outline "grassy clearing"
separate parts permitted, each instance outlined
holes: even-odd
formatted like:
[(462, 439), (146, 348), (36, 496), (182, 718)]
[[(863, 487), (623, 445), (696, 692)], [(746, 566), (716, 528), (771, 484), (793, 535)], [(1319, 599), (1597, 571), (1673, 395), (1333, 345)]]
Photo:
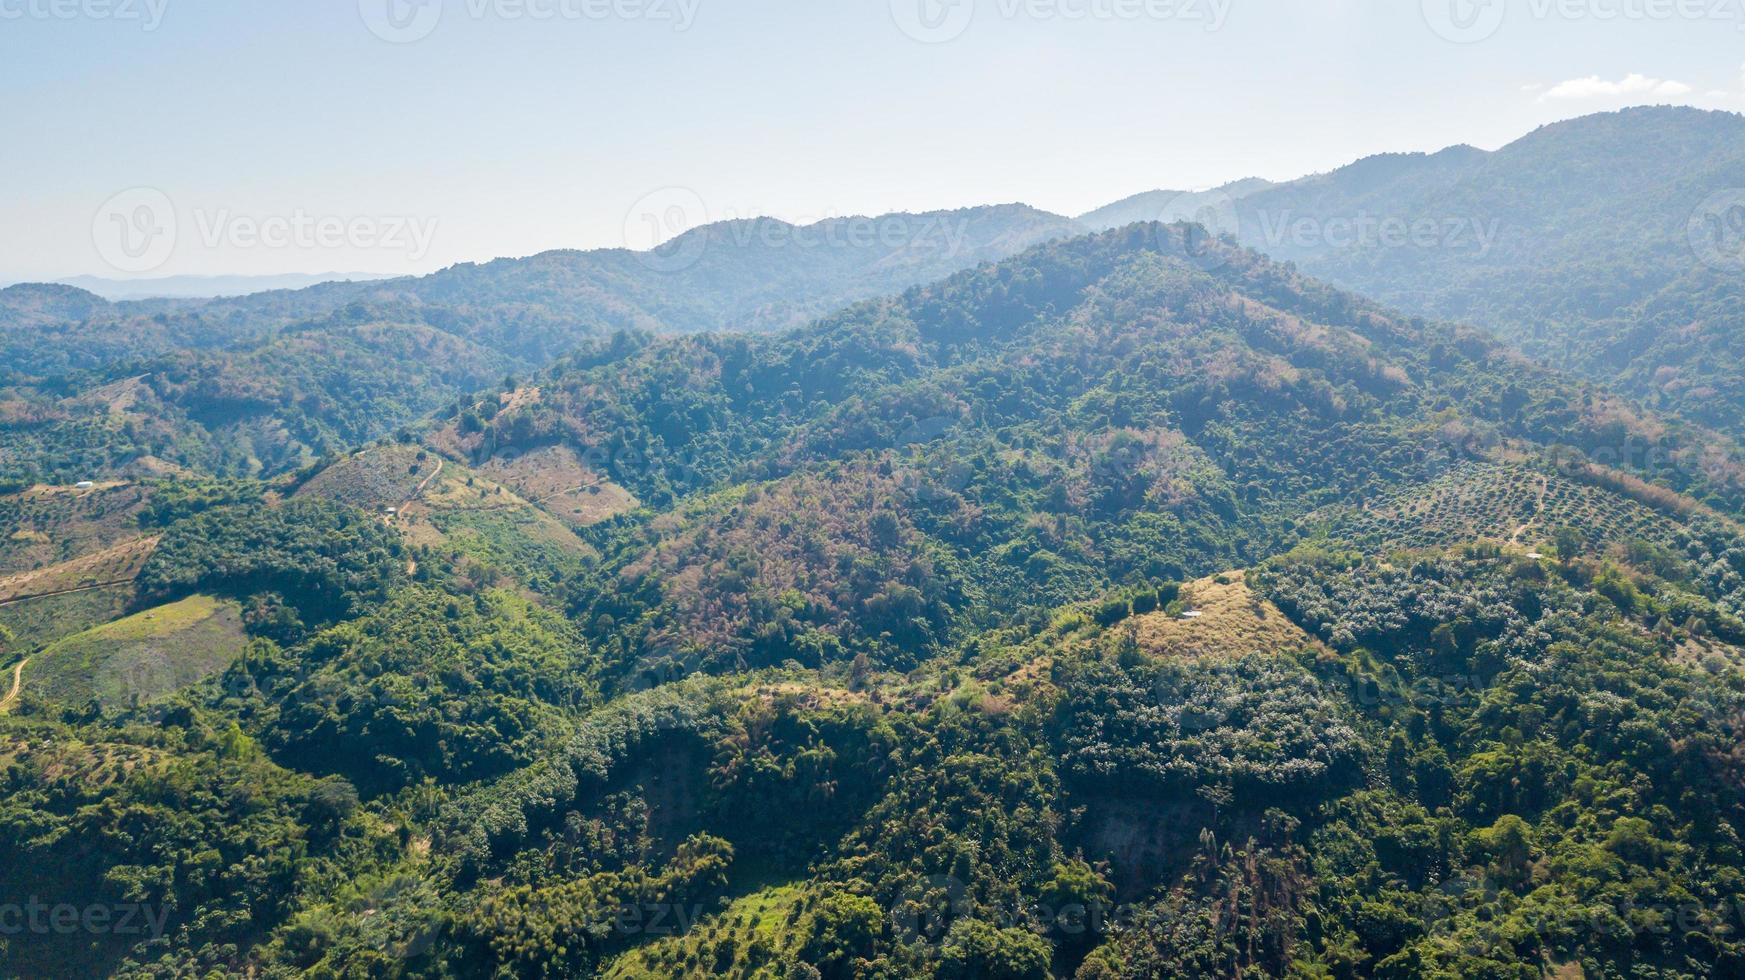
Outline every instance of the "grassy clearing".
[(0, 496), (0, 575), (20, 573), (43, 569), (140, 538), (139, 516), (150, 495), (149, 488), (135, 484), (105, 483), (83, 491), (70, 487), (37, 486), (23, 492)]
[(495, 570), (530, 588), (550, 588), (557, 577), (575, 574), (597, 555), (570, 527), (506, 487), (450, 460), (439, 474), (394, 519), (409, 543), (447, 552), (465, 562)]
[(816, 897), (801, 886), (789, 884), (760, 890), (734, 901), (725, 911), (694, 923), (681, 935), (667, 935), (619, 957), (601, 974), (611, 980), (653, 980), (657, 978), (748, 978), (760, 976), (763, 967), (793, 960), (809, 932), (807, 918)]
[[(502, 571), (530, 586), (545, 579), (555, 572), (568, 576), (578, 573), (596, 552), (561, 523), (534, 508), (526, 507), (512, 510), (468, 511), (432, 511), (422, 517), (440, 537), (439, 546), (480, 564)], [(408, 535), (413, 541), (421, 541), (420, 536)]]
[(440, 459), (416, 446), (389, 445), (368, 449), (337, 461), (308, 480), (297, 491), (296, 496), (326, 499), (373, 511), (400, 506), (413, 497), (424, 480), (436, 471)]
[(220, 672), (239, 655), (246, 641), (238, 604), (205, 596), (194, 596), (70, 636), (51, 645), (33, 657), (24, 672), (24, 698), (77, 708), (95, 699), (107, 714), (162, 700), (182, 688)]
[(512, 457), (491, 459), (478, 468), (479, 473), (503, 484), (522, 497), (537, 504), (558, 518), (575, 527), (584, 528), (637, 508), (639, 501), (629, 491), (586, 466), (576, 451), (567, 446), (549, 446)]
[[(1278, 608), (1249, 589), (1244, 572), (1238, 571), (1197, 581), (1183, 587), (1176, 609), (1146, 614), (1132, 618), (1140, 648), (1153, 657), (1174, 659), (1234, 658), (1257, 652), (1274, 653), (1299, 650), (1319, 643), (1291, 622)], [(1185, 618), (1189, 613), (1199, 613), (1195, 618)]]
[(131, 584), (62, 595), (37, 598), (0, 607), (0, 622), (14, 634), (13, 653), (26, 653), (114, 619), (123, 613), (134, 595)]
[(40, 596), (99, 585), (109, 585), (132, 581), (158, 544), (159, 537), (146, 535), (112, 547), (88, 553), (72, 560), (29, 571), (0, 576), (0, 602), (33, 596)]

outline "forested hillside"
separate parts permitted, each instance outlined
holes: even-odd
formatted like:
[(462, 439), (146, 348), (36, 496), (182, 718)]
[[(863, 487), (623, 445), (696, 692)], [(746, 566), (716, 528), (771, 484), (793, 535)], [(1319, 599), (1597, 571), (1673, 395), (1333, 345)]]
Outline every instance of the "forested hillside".
[[(328, 458), (265, 480), (143, 468), (90, 487), (34, 487), (0, 499), (9, 532), (0, 599), (0, 893), (136, 910), (137, 932), (0, 935), (0, 974), (97, 976), (965, 978), (1730, 976), (1739, 972), (1745, 709), (1745, 481), (1724, 437), (1536, 365), (1481, 332), (1402, 316), (1183, 225), (1144, 224), (1046, 245), (779, 333), (615, 334), (535, 369), (422, 402), (384, 439), (330, 422)], [(184, 439), (201, 402), (145, 379), (133, 394), (166, 433)]]
[(1460, 145), (1435, 154), (1396, 154), (1369, 158), (1333, 172), (1199, 204), (1192, 218), (1315, 275), (1407, 312), (1484, 326), (1553, 366), (1608, 384), (1643, 403), (1737, 435), (1745, 432), (1745, 381), (1738, 352), (1745, 347), (1741, 276), (1745, 269), (1745, 116), (1683, 108), (1642, 107), (1549, 125), (1491, 153)]
[(1076, 230), (1070, 220), (1018, 205), (839, 219), (801, 227), (769, 219), (717, 223), (688, 233), (652, 252), (569, 251), (455, 267), (424, 278), (338, 283), (210, 301), (160, 300), (112, 303), (68, 286), (20, 285), (0, 291), (0, 422), (8, 438), (0, 478), (70, 480), (93, 476), (136, 475), (141, 458), (234, 476), (278, 475), (392, 432), (452, 399), (626, 329), (670, 333), (784, 329), (852, 302), (926, 282)]

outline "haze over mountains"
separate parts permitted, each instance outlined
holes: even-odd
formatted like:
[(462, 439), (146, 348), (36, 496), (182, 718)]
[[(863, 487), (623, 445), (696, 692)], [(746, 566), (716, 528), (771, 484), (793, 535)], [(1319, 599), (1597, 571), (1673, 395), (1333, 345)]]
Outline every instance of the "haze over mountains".
[(389, 274), (353, 273), (296, 273), (265, 275), (174, 276), (120, 279), (91, 276), (73, 276), (56, 282), (84, 290), (111, 301), (151, 299), (204, 299), (240, 296), (267, 291), (303, 288), (329, 282), (375, 280), (393, 278)]
[(1401, 311), (1480, 325), (1557, 366), (1618, 387), (1634, 398), (1737, 433), (1745, 426), (1745, 381), (1740, 358), (1745, 339), (1745, 118), (1736, 114), (1675, 108), (1637, 108), (1547, 126), (1492, 153), (1460, 145), (1437, 153), (1376, 156), (1327, 174), (1265, 188), (1233, 187), (1222, 197), (1153, 200), (1167, 210), (1194, 207), (1214, 230)]
[(554, 252), (526, 259), (457, 266), (431, 276), (382, 282), (340, 283), (203, 302), (166, 300), (113, 303), (68, 286), (20, 285), (0, 291), (0, 347), (6, 380), (22, 387), (10, 406), (24, 423), (12, 461), (40, 459), (30, 447), (54, 444), (69, 427), (87, 427), (91, 411), (126, 405), (109, 420), (132, 435), (53, 458), (60, 473), (110, 471), (142, 456), (223, 472), (282, 472), (334, 449), (376, 438), (461, 394), (622, 330), (653, 332), (783, 328), (858, 299), (890, 292), (1075, 231), (1072, 222), (1019, 205), (927, 214), (840, 219), (802, 228), (767, 219), (711, 225), (683, 235), (654, 252)]
[(1230, 202), (1279, 185), (1260, 178), (1245, 178), (1207, 191), (1191, 192), (1164, 190), (1142, 192), (1079, 216), (1076, 221), (1089, 230), (1108, 230), (1133, 223), (1152, 222), (1172, 223), (1182, 221), (1205, 223), (1206, 218), (1215, 218), (1221, 208)]
[[(1251, 179), (1199, 194), (1141, 194), (1073, 220), (1018, 205), (825, 222), (802, 229), (766, 218), (693, 229), (649, 255), (624, 251), (564, 252), (459, 266), (422, 278), (343, 283), (206, 301), (172, 300), (112, 303), (68, 287), (18, 286), (0, 291), (0, 348), (9, 378), (45, 425), (81, 411), (79, 398), (104, 385), (140, 377), (162, 414), (185, 416), (203, 430), (200, 447), (176, 449), (150, 437), (108, 460), (89, 457), (67, 462), (97, 472), (131, 452), (244, 472), (298, 465), (335, 446), (373, 438), (505, 373), (538, 368), (576, 346), (618, 331), (783, 330), (842, 306), (1014, 254), (1034, 243), (1137, 220), (1193, 220), (1402, 311), (1482, 325), (1553, 365), (1613, 386), (1638, 401), (1739, 436), (1745, 429), (1737, 265), (1745, 212), (1707, 199), (1745, 183), (1745, 121), (1733, 114), (1642, 108), (1548, 126), (1492, 154), (1468, 147), (1367, 159), (1328, 174), (1277, 185)], [(345, 392), (347, 421), (311, 421), (302, 407), (323, 392)], [(82, 378), (47, 402), (27, 386), (69, 374)], [(164, 357), (179, 380), (164, 381)]]
[(335, 283), (228, 298), (113, 302), (64, 284), (0, 290), (0, 883), (0, 894), (145, 911), (153, 930), (0, 935), (4, 975), (842, 980), (1149, 980), (1156, 977), (1727, 977), (1745, 972), (1745, 757), (1745, 456), (1729, 219), (1692, 240), (1690, 216), (1741, 182), (1738, 116), (1640, 109), (1548, 127), (1500, 150), (1380, 156), (1304, 181), (1137, 195), (1075, 220), (1016, 205), (794, 225), (763, 219), (707, 225), (648, 253), (562, 251), (380, 282)]

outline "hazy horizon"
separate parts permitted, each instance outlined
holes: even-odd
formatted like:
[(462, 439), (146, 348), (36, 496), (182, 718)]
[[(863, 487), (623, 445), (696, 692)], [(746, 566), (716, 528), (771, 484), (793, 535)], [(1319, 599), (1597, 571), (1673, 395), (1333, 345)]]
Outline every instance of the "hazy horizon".
[(697, 224), (762, 215), (802, 224), (825, 218), (1018, 202), (1070, 217), (1149, 189), (1201, 190), (1244, 177), (1293, 180), (1381, 152), (1432, 151), (1463, 143), (1493, 150), (1547, 123), (1644, 103), (1745, 108), (1739, 17), (1716, 23), (1729, 7), (1544, 0), (1443, 9), (1436, 0), (1384, 10), (1349, 0), (1298, 3), (1198, 0), (868, 0), (821, 9), (790, 2), (747, 11), (690, 0), (369, 0), (321, 8), (238, 10), (199, 1), (12, 0), (0, 6), (0, 80), (7, 82), (11, 128), (29, 135), (0, 151), (0, 161), (31, 194), (0, 203), (0, 223), (30, 231), (0, 246), (0, 281), (320, 273), (337, 267), (393, 276), (562, 248), (644, 247)]

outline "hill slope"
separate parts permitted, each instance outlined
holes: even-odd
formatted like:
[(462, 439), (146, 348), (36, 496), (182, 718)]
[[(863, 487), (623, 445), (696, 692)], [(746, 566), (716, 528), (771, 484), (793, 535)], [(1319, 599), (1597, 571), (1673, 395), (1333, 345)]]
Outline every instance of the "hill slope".
[[(1741, 475), (1700, 455), (1716, 439), (1527, 362), (1481, 333), (1406, 319), (1183, 226), (1136, 225), (1023, 253), (780, 335), (625, 336), (464, 400), (405, 435), (268, 486), (246, 480), (68, 509), (21, 499), (34, 527), (107, 548), (134, 513), (166, 525), (138, 580), (142, 604), (236, 604), (246, 640), (154, 696), (93, 713), (32, 697), (33, 677), (59, 666), (65, 691), (105, 690), (69, 649), (99, 658), (132, 648), (87, 640), (157, 632), (125, 618), (26, 663), (24, 696), (0, 724), (0, 888), (48, 903), (148, 904), (156, 931), (0, 945), (0, 970), (27, 975), (869, 977), (1147, 978), (1161, 976), (1729, 976), (1745, 958), (1727, 917), (1745, 898), (1737, 870), (1745, 810), (1745, 621)], [(76, 556), (34, 538), (14, 552), (15, 568)], [(616, 489), (598, 514), (573, 513), (574, 486)]]
[(1745, 345), (1745, 116), (1678, 108), (1638, 108), (1549, 125), (1492, 153), (1459, 146), (1434, 154), (1397, 154), (1367, 159), (1333, 172), (1227, 199), (1210, 208), (1208, 224), (1309, 273), (1407, 312), (1483, 325), (1553, 365), (1611, 385), (1637, 400), (1738, 436), (1745, 431), (1745, 364), (1738, 355)]
[(787, 328), (848, 303), (928, 281), (1075, 231), (1070, 220), (1015, 205), (926, 214), (836, 219), (802, 228), (769, 219), (706, 225), (649, 254), (618, 250), (558, 252), (453, 268), (424, 278), (342, 283), (203, 302), (169, 300), (112, 304), (70, 287), (25, 285), (0, 292), (0, 385), (0, 428), (6, 447), (0, 470), (33, 479), (117, 474), (144, 455), (211, 473), (276, 475), (385, 435), (453, 399), (620, 331), (682, 332)]
[[(1402, 320), (1248, 252), (1223, 246), (1210, 264), (1187, 227), (1145, 225), (1047, 246), (780, 337), (664, 339), (600, 363), (561, 364), (538, 381), (539, 394), (496, 413), (471, 443), (469, 462), (486, 466), (493, 455), (562, 444), (664, 515), (613, 526), (602, 574), (571, 598), (576, 615), (610, 627), (629, 679), (795, 661), (809, 666), (860, 655), (897, 665), (1004, 617), (1146, 581), (1208, 574), (1286, 549), (1321, 520), (1323, 507), (1388, 502), (1473, 459), (1602, 488), (1608, 498), (1632, 493), (1682, 526), (1705, 522), (1724, 541), (1730, 533), (1694, 495), (1735, 513), (1745, 484), (1731, 466), (1706, 467), (1713, 434), (1638, 414), (1605, 393), (1533, 367), (1481, 335)], [(1502, 537), (1529, 518), (1484, 495)], [(1596, 543), (1622, 543), (1642, 523), (1624, 521), (1595, 533)], [(1583, 454), (1669, 484), (1681, 493), (1656, 492), (1627, 472), (1593, 464)], [(1619, 460), (1615, 446), (1654, 444), (1655, 451)]]

